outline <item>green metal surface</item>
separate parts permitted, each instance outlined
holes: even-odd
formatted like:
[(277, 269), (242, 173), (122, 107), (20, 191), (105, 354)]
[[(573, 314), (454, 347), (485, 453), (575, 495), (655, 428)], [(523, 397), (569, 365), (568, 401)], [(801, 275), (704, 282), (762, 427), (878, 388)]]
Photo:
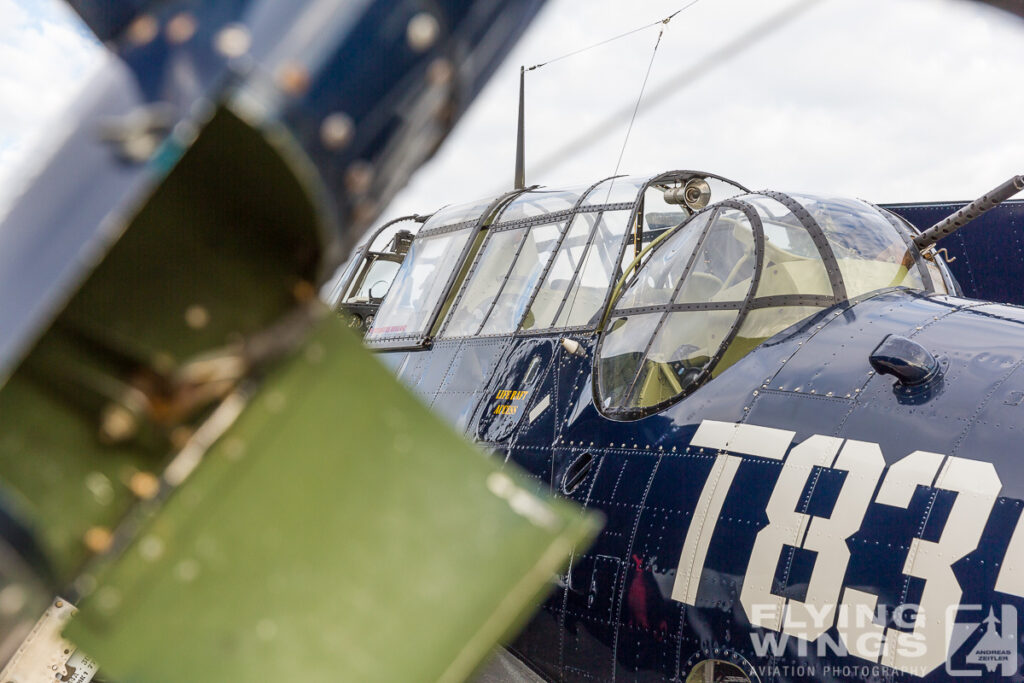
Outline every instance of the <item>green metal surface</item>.
[(131, 474), (159, 462), (131, 445), (103, 448), (97, 444), (95, 422), (82, 413), (67, 410), (64, 400), (42, 384), (22, 375), (15, 375), (0, 394), (0, 470), (3, 474), (5, 501), (36, 534), (58, 580), (66, 580), (88, 555), (81, 540), (90, 526), (114, 526), (134, 500), (126, 484)]
[[(0, 392), (0, 497), (36, 535), (57, 591), (93, 556), (82, 539), (91, 527), (113, 528), (137, 500), (127, 486), (133, 472), (159, 472), (173, 449), (168, 437), (176, 425), (193, 426), (201, 411), (142, 421), (140, 435), (113, 445), (99, 438), (102, 408), (125, 388), (155, 386), (151, 393), (160, 399), (160, 382), (194, 356), (230, 345), (266, 328), (295, 306), (296, 285), (315, 280), (319, 252), (317, 219), (306, 190), (274, 145), (231, 113), (222, 108), (168, 176), (142, 203), (135, 216), (126, 216), (125, 232), (92, 272)], [(190, 308), (203, 314), (190, 324)]]
[(304, 349), (270, 375), (245, 411), (122, 556), (98, 576), (98, 587), (85, 601), (66, 635), (100, 661), (108, 679), (152, 683), (223, 681), (458, 681), (468, 676), (501, 636), (517, 626), (545, 591), (573, 548), (596, 532), (597, 522), (562, 502), (542, 501), (519, 486), (515, 473), (504, 471), (432, 415), (366, 352), (338, 318), (325, 319)]

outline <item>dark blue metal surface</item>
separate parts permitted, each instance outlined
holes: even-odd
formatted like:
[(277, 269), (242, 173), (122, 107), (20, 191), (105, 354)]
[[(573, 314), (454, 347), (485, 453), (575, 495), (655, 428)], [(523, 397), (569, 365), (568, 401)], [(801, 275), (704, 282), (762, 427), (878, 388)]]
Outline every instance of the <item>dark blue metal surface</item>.
[[(107, 3), (76, 0), (71, 3), (130, 68), (146, 101), (175, 104), (182, 118), (201, 97), (216, 101), (233, 89), (241, 92), (256, 122), (282, 122), (315, 166), (341, 223), (357, 222), (365, 226), (380, 209), (380, 202), (403, 185), (411, 170), (427, 157), (484, 84), (541, 5), (542, 0), (385, 0), (280, 2), (273, 0), (225, 0), (203, 3), (193, 0), (154, 3), (135, 0)], [(325, 117), (342, 114), (352, 125), (351, 137), (341, 149), (324, 144), (321, 133)], [(410, 39), (410, 21), (424, 16), (437, 34), (421, 44)], [(249, 42), (241, 55), (220, 48), (225, 28)], [(195, 28), (185, 41), (175, 37), (173, 26), (184, 17)], [(355, 162), (360, 178), (354, 183), (350, 173)], [(367, 180), (371, 187), (355, 190)]]
[(71, 116), (77, 124), (53, 159), (16, 202), (0, 225), (0, 385), (33, 336), (61, 309), (82, 276), (116, 240), (125, 226), (124, 207), (126, 197), (142, 195), (151, 182), (152, 173), (145, 168), (126, 165), (115, 160), (109, 147), (101, 143), (93, 132), (105, 118), (129, 111), (141, 102), (128, 70), (115, 61), (97, 75), (85, 97), (76, 104)]
[(68, 4), (75, 9), (100, 40), (106, 41), (115, 37), (125, 29), (135, 17), (142, 13), (147, 7), (159, 4), (157, 0), (68, 0)]
[[(570, 498), (606, 516), (607, 526), (593, 547), (574, 559), (540, 612), (513, 645), (515, 651), (552, 680), (685, 680), (696, 663), (712, 657), (731, 662), (765, 681), (856, 680), (963, 680), (940, 666), (922, 678), (854, 657), (801, 649), (794, 639), (776, 655), (759, 655), (754, 645), (772, 631), (754, 626), (739, 599), (757, 534), (769, 524), (766, 509), (780, 478), (782, 462), (744, 455), (716, 520), (694, 606), (671, 598), (678, 561), (717, 454), (690, 444), (699, 425), (708, 420), (792, 430), (797, 445), (817, 434), (878, 444), (887, 467), (918, 449), (992, 464), (1003, 485), (977, 546), (952, 567), (963, 594), (958, 603), (1024, 609), (1024, 597), (994, 591), (1024, 499), (1019, 426), (1024, 397), (1024, 309), (900, 289), (881, 292), (828, 309), (764, 343), (716, 379), (661, 413), (631, 422), (609, 421), (595, 407), (591, 383), (594, 336), (576, 336), (586, 354), (566, 353), (557, 335), (507, 338), (499, 351), (489, 351), (484, 391), (476, 393), (472, 420), (458, 425), (483, 445), (523, 466), (544, 487), (560, 495), (564, 474), (584, 452), (594, 462)], [(915, 538), (939, 539), (958, 493), (922, 485), (905, 509), (871, 502), (857, 531), (845, 541), (851, 554), (842, 585), (877, 595), (880, 603), (891, 606), (920, 601), (925, 582), (903, 573)], [(469, 348), (492, 347), (494, 339), (482, 339), (404, 355), (428, 365), (413, 384), (429, 400), (451, 400), (479, 379), (482, 366), (461, 361)], [(868, 358), (888, 335), (903, 336), (937, 358), (943, 376), (926, 383), (927, 392), (908, 395), (894, 376), (876, 374)], [(775, 594), (803, 600), (818, 559), (813, 552), (785, 546), (773, 583)], [(848, 473), (822, 466), (808, 482), (803, 509), (817, 518), (830, 517)], [(500, 390), (523, 387), (517, 421), (494, 413)], [(535, 356), (542, 366), (528, 389), (521, 379)], [(1003, 680), (998, 672), (976, 680)], [(952, 653), (953, 671), (964, 655)], [(825, 637), (839, 638), (833, 625)]]
[[(939, 242), (938, 248), (945, 248), (951, 258), (947, 260), (949, 268), (960, 285), (965, 296), (1004, 303), (1024, 304), (1024, 236), (1024, 200), (1011, 200), (990, 211), (955, 233)], [(966, 205), (966, 202), (943, 202), (939, 203), (888, 205), (884, 207), (907, 219), (920, 230), (924, 230)]]
[[(150, 2), (142, 0), (107, 2), (76, 0), (72, 4), (113, 53), (62, 119), (63, 129), (51, 131), (52, 157), (0, 225), (0, 382), (130, 222), (153, 188), (165, 178), (218, 108), (227, 108), (265, 136), (299, 178), (322, 225), (321, 277), (325, 277), (416, 167), (429, 157), (541, 6), (542, 0), (387, 0), (348, 2), (341, 0), (243, 0)], [(409, 27), (418, 18), (419, 31)]]

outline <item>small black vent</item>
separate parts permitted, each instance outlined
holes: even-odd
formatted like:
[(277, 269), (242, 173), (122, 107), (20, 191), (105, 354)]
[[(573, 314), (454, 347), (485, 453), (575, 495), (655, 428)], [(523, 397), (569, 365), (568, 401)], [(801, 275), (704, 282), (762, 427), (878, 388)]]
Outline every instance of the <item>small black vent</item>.
[(562, 481), (562, 490), (565, 495), (571, 495), (585, 480), (593, 464), (593, 457), (591, 453), (585, 452), (576, 458), (565, 472)]

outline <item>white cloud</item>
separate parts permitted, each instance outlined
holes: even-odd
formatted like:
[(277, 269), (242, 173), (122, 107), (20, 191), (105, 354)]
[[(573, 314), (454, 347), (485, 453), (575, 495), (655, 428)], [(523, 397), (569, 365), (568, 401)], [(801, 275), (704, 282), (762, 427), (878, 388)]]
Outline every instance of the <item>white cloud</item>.
[(101, 63), (103, 50), (66, 5), (58, 0), (0, 0), (0, 214), (33, 173), (48, 146), (45, 142), (46, 132), (52, 128), (63, 110), (80, 89), (87, 78)]

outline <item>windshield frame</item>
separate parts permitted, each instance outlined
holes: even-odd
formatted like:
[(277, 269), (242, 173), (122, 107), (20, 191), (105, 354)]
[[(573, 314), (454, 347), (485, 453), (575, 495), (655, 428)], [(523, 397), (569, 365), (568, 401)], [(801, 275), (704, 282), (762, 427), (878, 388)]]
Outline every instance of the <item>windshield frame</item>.
[[(483, 212), (475, 218), (430, 229), (426, 224), (417, 234), (413, 243), (414, 247), (417, 240), (469, 229), (469, 235), (456, 259), (439, 296), (420, 327), (410, 334), (386, 335), (370, 339), (368, 332), (364, 342), (370, 349), (421, 349), (429, 346), (438, 318), (452, 295), (452, 289), (465, 268), (466, 262), (472, 253), (480, 231), (491, 222), (496, 213), (515, 197), (529, 189), (523, 188), (504, 193), (487, 204)], [(388, 295), (395, 291), (395, 284), (403, 274), (403, 269), (413, 265), (407, 255), (389, 290)], [(387, 294), (381, 304), (381, 309), (388, 303)], [(434, 217), (442, 213), (444, 208), (431, 215)]]
[[(759, 214), (753, 207), (740, 201), (726, 199), (699, 210), (671, 232), (678, 235), (702, 215), (710, 213), (696, 245), (687, 258), (687, 264), (668, 303), (619, 309), (610, 306), (600, 325), (601, 333), (594, 355), (592, 384), (595, 404), (604, 416), (619, 420), (638, 419), (661, 411), (686, 397), (706, 382), (725, 353), (751, 310), (761, 277), (765, 251), (763, 227)], [(602, 378), (601, 370), (602, 349), (607, 338), (606, 327), (609, 319), (648, 313), (660, 313), (660, 318), (646, 345), (641, 361), (627, 394), (631, 393), (640, 376), (643, 366), (660, 331), (671, 314), (681, 312), (715, 311), (713, 310), (737, 310), (737, 316), (714, 354), (687, 388), (668, 399), (653, 405), (633, 408), (625, 407), (607, 408), (601, 405), (600, 395)], [(687, 303), (675, 303), (674, 299), (684, 284), (696, 261), (723, 208), (736, 210), (742, 213), (750, 224), (754, 251), (754, 269), (743, 301)], [(616, 296), (616, 303), (629, 290), (628, 286), (620, 288)], [(634, 270), (631, 281), (635, 281), (641, 271), (642, 267)]]
[[(488, 228), (489, 233), (480, 248), (474, 256), (474, 260), (454, 299), (438, 334), (439, 339), (461, 339), (473, 337), (507, 337), (525, 334), (550, 333), (553, 328), (523, 331), (522, 324), (528, 316), (569, 231), (572, 221), (578, 213), (602, 212), (612, 210), (627, 210), (635, 208), (636, 201), (605, 205), (583, 206), (586, 199), (597, 188), (606, 183), (626, 176), (611, 176), (597, 181), (583, 190), (570, 208), (511, 220), (503, 220), (503, 214), (515, 201), (525, 195), (520, 195), (503, 206)], [(538, 274), (523, 309), (518, 316), (512, 331), (490, 334), (479, 333), (487, 326), (492, 311), (489, 309), (475, 334), (448, 335), (448, 330), (451, 320), (452, 312), (457, 310), (481, 263), (481, 259), (489, 243), (495, 235), (514, 230), (525, 229), (519, 247), (526, 243), (531, 229), (550, 224), (558, 225), (560, 232), (549, 258)], [(518, 251), (504, 274), (499, 290), (491, 304), (491, 309), (504, 289), (518, 255)], [(564, 190), (556, 189), (550, 190), (537, 190), (538, 194), (562, 195)], [(586, 247), (590, 247), (594, 236), (592, 233)], [(575, 271), (577, 277), (582, 264)]]
[[(667, 183), (684, 182), (692, 178), (713, 179), (736, 188), (736, 196), (751, 193), (749, 189), (736, 181), (717, 174), (694, 170), (674, 170), (653, 175), (635, 176), (618, 175), (605, 178), (595, 183), (586, 190), (571, 211), (559, 244), (543, 272), (515, 332), (516, 336), (540, 336), (555, 333), (583, 333), (599, 331), (603, 328), (605, 315), (616, 293), (615, 285), (620, 281), (627, 251), (634, 243), (636, 224), (643, 207), (645, 193), (654, 186)], [(603, 213), (629, 209), (629, 215), (613, 263), (617, 268), (619, 275), (610, 279), (606, 285), (600, 308), (596, 311), (590, 322), (576, 325), (558, 325), (576, 281), (582, 277), (588, 255), (596, 240), (597, 234), (596, 228)], [(593, 214), (599, 216), (582, 251), (583, 256), (576, 267), (550, 326), (524, 329), (523, 324), (533, 307), (534, 303), (558, 257), (562, 244), (572, 226), (572, 222), (579, 214)], [(636, 183), (636, 190), (631, 202), (591, 203), (607, 186), (611, 192), (611, 184), (620, 180)], [(697, 212), (692, 212), (679, 224), (686, 224)]]
[[(629, 407), (624, 405), (606, 407), (602, 405), (606, 393), (619, 395), (622, 403), (628, 403), (630, 394), (639, 377), (660, 329), (671, 313), (692, 311), (737, 310), (737, 301), (690, 303), (675, 303), (675, 293), (667, 302), (621, 309), (615, 307), (637, 281), (650, 258), (620, 279), (599, 326), (600, 338), (594, 349), (592, 387), (594, 404), (602, 415), (614, 420), (633, 420), (657, 413), (682, 400), (696, 391), (719, 372), (718, 367), (750, 312), (766, 308), (804, 306), (825, 309), (840, 303), (873, 295), (878, 289), (849, 298), (840, 266), (827, 233), (797, 199), (779, 192), (762, 191), (749, 193), (715, 203), (698, 212), (667, 234), (667, 238), (679, 234), (700, 215), (726, 207), (741, 210), (750, 222), (754, 238), (756, 269), (750, 287), (728, 334), (724, 336), (715, 353), (692, 382), (672, 397), (648, 406)], [(764, 266), (766, 247), (766, 237), (760, 212), (746, 197), (765, 197), (785, 206), (807, 232), (818, 251), (818, 258), (824, 264), (832, 294), (789, 294), (757, 295), (758, 286)], [(660, 313), (661, 317), (639, 360), (633, 382), (626, 393), (612, 392), (602, 384), (602, 354), (611, 321), (649, 313)], [(921, 277), (923, 292), (943, 293), (930, 275), (921, 255), (914, 245), (912, 233), (900, 218), (880, 207), (862, 202), (874, 210), (895, 230), (913, 258), (905, 279), (913, 273)], [(682, 286), (692, 266), (692, 260), (701, 249), (705, 238), (716, 216), (706, 221), (703, 234), (690, 257), (678, 286)], [(650, 250), (653, 255), (667, 243), (667, 239)], [(943, 280), (941, 287), (946, 290), (949, 284)]]
[[(627, 244), (631, 243), (631, 228), (634, 224), (640, 199), (649, 182), (649, 178), (639, 185), (632, 201), (607, 203), (588, 204), (587, 200), (604, 188), (606, 182), (610, 184), (621, 179), (629, 181), (631, 177), (620, 175), (605, 178), (593, 184), (581, 196), (568, 217), (560, 241), (546, 266), (517, 326), (516, 335), (527, 336), (549, 334), (556, 330), (562, 332), (575, 332), (593, 330), (599, 321), (577, 325), (561, 326), (557, 324), (563, 313), (576, 284), (582, 278), (590, 256), (598, 239), (598, 232), (606, 214), (618, 211), (629, 211), (613, 264), (619, 264)], [(585, 214), (595, 215), (594, 225), (589, 229), (587, 240), (583, 248), (580, 261), (573, 270), (573, 274), (553, 316), (551, 325), (541, 328), (524, 329), (523, 324), (533, 307), (537, 297), (551, 270), (576, 217)], [(607, 284), (601, 307), (596, 313), (602, 310), (612, 283)]]

